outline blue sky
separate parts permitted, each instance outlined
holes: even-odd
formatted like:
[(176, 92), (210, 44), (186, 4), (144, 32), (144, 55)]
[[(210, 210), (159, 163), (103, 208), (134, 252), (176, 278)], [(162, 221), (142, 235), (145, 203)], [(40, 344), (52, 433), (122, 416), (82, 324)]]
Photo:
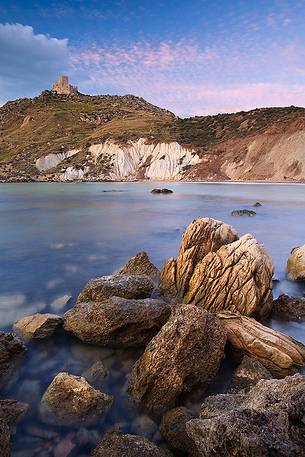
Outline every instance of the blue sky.
[(0, 0), (0, 103), (23, 96), (32, 96), (49, 87), (56, 76), (61, 73), (67, 73), (83, 93), (133, 93), (183, 116), (229, 112), (266, 106), (305, 105), (305, 0), (257, 0), (253, 1), (223, 0), (196, 0), (187, 2), (179, 0), (149, 1), (124, 0), (106, 1), (79, 0), (73, 1), (12, 1), (8, 4)]

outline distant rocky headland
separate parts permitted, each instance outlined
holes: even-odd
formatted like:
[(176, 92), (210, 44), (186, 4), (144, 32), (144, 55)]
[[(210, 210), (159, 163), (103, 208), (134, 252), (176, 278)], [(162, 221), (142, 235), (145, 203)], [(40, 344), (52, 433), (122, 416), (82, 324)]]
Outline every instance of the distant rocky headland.
[(183, 119), (164, 109), (154, 106), (143, 99), (132, 95), (117, 96), (107, 95), (92, 96), (81, 94), (75, 86), (70, 84), (67, 76), (61, 76), (52, 87), (33, 99), (26, 98), (9, 102), (0, 108), (0, 181), (8, 182), (29, 181), (133, 181), (141, 180), (238, 181), (302, 182), (305, 178), (305, 108), (294, 107), (257, 109), (247, 112), (209, 116), (199, 116)]

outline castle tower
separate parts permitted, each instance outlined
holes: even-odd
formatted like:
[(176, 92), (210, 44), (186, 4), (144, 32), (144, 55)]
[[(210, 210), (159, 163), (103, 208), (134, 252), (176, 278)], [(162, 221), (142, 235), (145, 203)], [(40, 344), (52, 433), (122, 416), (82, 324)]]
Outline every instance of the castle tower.
[(78, 93), (78, 91), (77, 87), (70, 84), (69, 85), (69, 81), (68, 76), (61, 75), (52, 86), (52, 91), (53, 91), (59, 94), (70, 95), (74, 95)]

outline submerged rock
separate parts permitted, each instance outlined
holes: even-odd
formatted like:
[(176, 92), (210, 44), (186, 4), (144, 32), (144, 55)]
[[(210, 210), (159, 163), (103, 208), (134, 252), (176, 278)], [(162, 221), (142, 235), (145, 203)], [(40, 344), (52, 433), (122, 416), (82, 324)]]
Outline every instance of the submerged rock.
[(282, 294), (273, 302), (272, 313), (272, 317), (275, 318), (289, 320), (305, 320), (305, 299), (298, 297), (289, 297), (288, 295)]
[(124, 347), (141, 346), (147, 344), (167, 320), (170, 314), (171, 310), (170, 306), (162, 300), (151, 299), (135, 300), (116, 297), (112, 297), (107, 300), (100, 302), (79, 303), (65, 314), (64, 319), (64, 326), (65, 330), (71, 332), (83, 341), (87, 343), (97, 344), (105, 346)]
[(126, 434), (122, 434), (118, 432), (111, 432), (113, 433), (108, 433), (94, 451), (92, 452), (91, 457), (166, 457), (164, 452), (153, 443), (148, 440), (148, 439), (141, 436)]
[(259, 360), (265, 368), (269, 370), (272, 375), (281, 377), (295, 373), (304, 366), (305, 360), (305, 346), (292, 338), (281, 333), (273, 330), (261, 324), (255, 320), (247, 317), (227, 312), (217, 313), (226, 329), (228, 341), (234, 349), (243, 354), (253, 356)]
[(304, 423), (305, 405), (305, 377), (298, 374), (281, 380), (260, 380), (248, 393), (220, 395), (208, 397), (201, 407), (200, 418), (190, 420), (186, 425), (187, 436), (192, 440), (199, 457), (255, 457), (259, 456), (300, 457), (304, 455), (305, 443), (305, 427)]
[(0, 389), (5, 386), (8, 381), (13, 370), (20, 356), (26, 351), (26, 347), (21, 339), (12, 333), (0, 332)]
[(54, 314), (38, 314), (40, 313), (25, 317), (15, 322), (13, 327), (16, 332), (21, 335), (27, 339), (41, 339), (49, 337), (53, 334), (56, 329), (62, 322), (62, 317)]
[(47, 389), (42, 398), (40, 406), (40, 411), (42, 419), (45, 423), (64, 426), (93, 425), (105, 417), (113, 402), (113, 397), (107, 394), (94, 389), (83, 377), (74, 376), (63, 372), (57, 375)]
[(287, 266), (286, 268), (287, 274), (289, 279), (294, 280), (299, 280), (297, 279), (304, 280), (305, 278), (305, 245), (304, 245), (300, 247), (293, 248), (287, 262)]
[(90, 367), (82, 373), (82, 377), (84, 377), (88, 382), (91, 385), (99, 387), (107, 376), (108, 375), (108, 371), (102, 361), (98, 360)]
[(243, 357), (242, 361), (233, 374), (232, 380), (232, 384), (228, 390), (229, 393), (233, 393), (238, 392), (243, 389), (248, 389), (262, 379), (272, 379), (273, 377), (271, 373), (267, 370), (259, 360), (254, 357), (246, 356)]
[(201, 262), (208, 253), (216, 251), (222, 246), (237, 240), (238, 236), (234, 228), (229, 225), (217, 220), (210, 218), (201, 218), (194, 221), (188, 226), (183, 235), (182, 240), (177, 259), (171, 258), (164, 264), (160, 274), (160, 295), (169, 296), (178, 302), (182, 302), (189, 289), (189, 283), (197, 265)]
[(160, 433), (170, 445), (172, 449), (186, 453), (188, 455), (192, 455), (193, 442), (188, 436), (186, 432), (186, 423), (195, 417), (194, 416), (191, 411), (184, 407), (178, 407), (169, 411), (163, 416), (162, 421), (160, 427)]
[(158, 281), (159, 275), (159, 270), (155, 266), (150, 260), (146, 252), (140, 252), (130, 259), (128, 261), (116, 274), (123, 275), (146, 275), (150, 277), (154, 282)]
[(214, 315), (191, 305), (184, 305), (175, 307), (170, 318), (157, 335), (151, 340), (143, 354), (133, 368), (130, 379), (129, 392), (137, 403), (142, 403), (146, 409), (157, 415), (161, 415), (169, 409), (173, 408), (181, 395), (188, 392), (200, 383), (202, 389), (210, 383), (216, 374), (224, 354), (224, 348), (226, 340), (226, 333), (218, 318)]
[(114, 296), (131, 299), (149, 298), (154, 288), (154, 285), (151, 279), (145, 275), (117, 275), (104, 276), (89, 280), (78, 297), (77, 303), (95, 301), (102, 301), (111, 297)]
[(156, 188), (151, 191), (151, 193), (156, 194), (169, 194), (173, 193), (173, 191), (169, 189), (165, 188)]
[(256, 215), (256, 212), (252, 210), (243, 209), (241, 210), (233, 210), (231, 213), (232, 216), (245, 216), (252, 217)]

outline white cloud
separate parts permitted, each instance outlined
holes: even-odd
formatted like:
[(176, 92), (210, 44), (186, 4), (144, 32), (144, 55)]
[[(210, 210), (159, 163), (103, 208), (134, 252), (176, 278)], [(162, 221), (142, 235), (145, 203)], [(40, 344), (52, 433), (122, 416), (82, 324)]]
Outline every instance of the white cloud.
[(69, 56), (68, 45), (68, 39), (57, 39), (41, 34), (35, 34), (32, 27), (19, 24), (0, 24), (0, 93), (2, 102), (21, 97), (37, 95), (42, 90), (48, 88), (57, 75), (63, 72), (67, 69)]

